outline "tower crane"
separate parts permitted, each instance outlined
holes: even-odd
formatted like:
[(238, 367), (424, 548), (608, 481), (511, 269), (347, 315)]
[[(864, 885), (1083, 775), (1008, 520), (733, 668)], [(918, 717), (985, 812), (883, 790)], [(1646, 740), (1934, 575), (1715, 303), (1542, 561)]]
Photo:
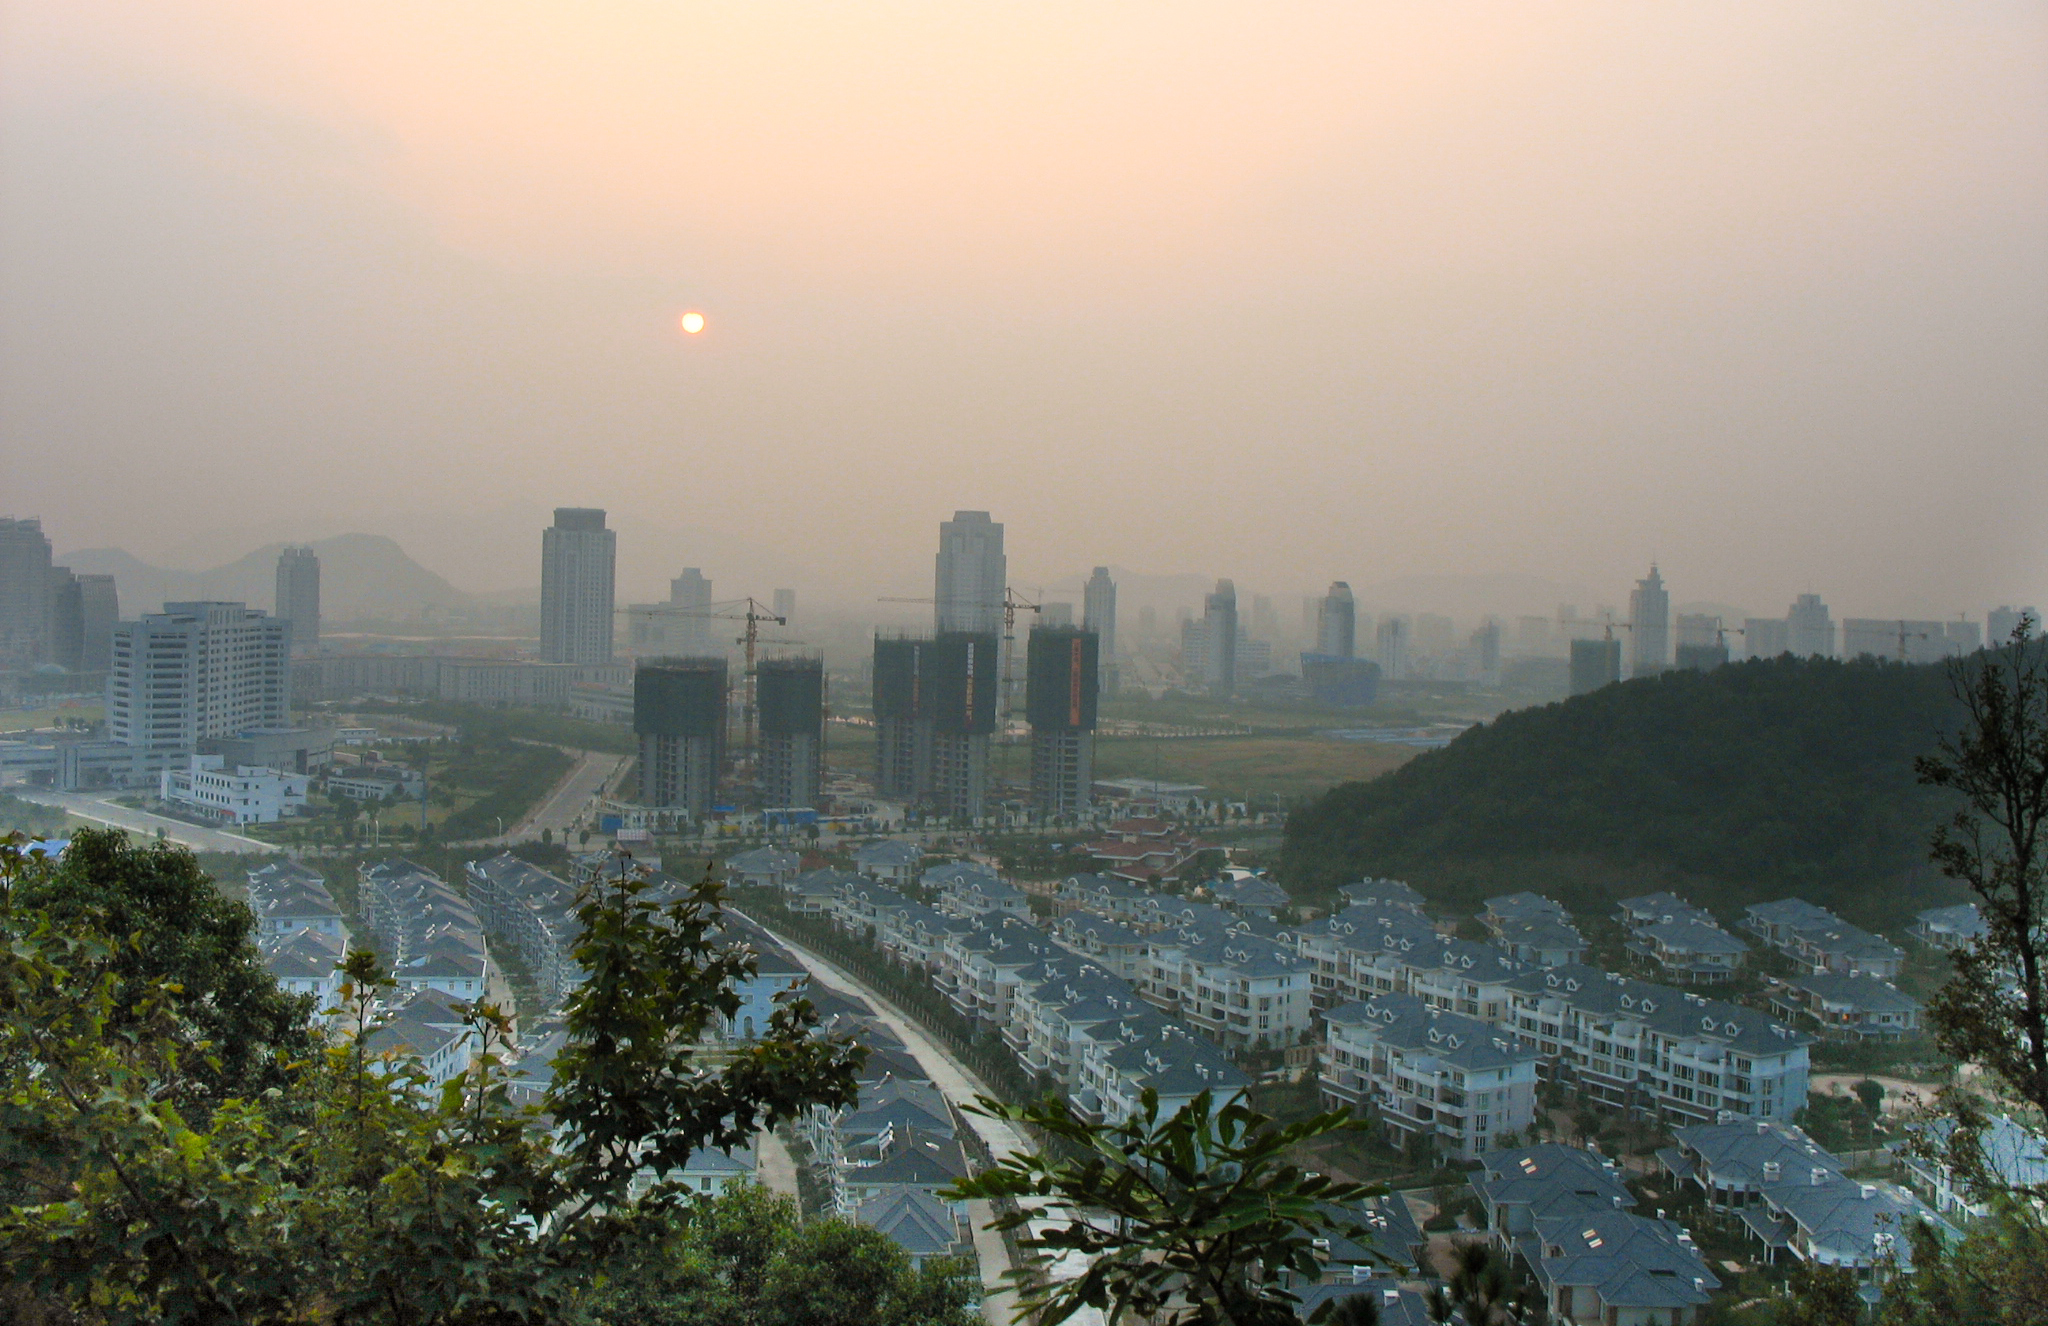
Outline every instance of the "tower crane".
[(744, 633), (732, 641), (744, 647), (743, 713), (744, 717), (744, 751), (751, 765), (754, 759), (756, 716), (756, 663), (760, 624), (787, 625), (787, 617), (772, 612), (771, 606), (751, 596), (715, 603), (708, 610), (696, 610), (657, 604), (618, 609), (618, 612), (665, 617), (744, 621)]

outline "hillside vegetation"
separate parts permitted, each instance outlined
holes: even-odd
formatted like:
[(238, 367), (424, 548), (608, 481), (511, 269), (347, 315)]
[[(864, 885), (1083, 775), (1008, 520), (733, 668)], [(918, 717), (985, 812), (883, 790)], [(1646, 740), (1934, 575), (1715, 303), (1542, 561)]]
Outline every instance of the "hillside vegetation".
[(1298, 894), (1312, 898), (1363, 874), (1405, 877), (1446, 910), (1469, 913), (1491, 894), (1530, 887), (1558, 898), (1576, 913), (1605, 914), (1618, 897), (1671, 888), (1730, 919), (1752, 902), (1795, 893), (1868, 927), (1897, 930), (1919, 909), (1963, 897), (1926, 862), (1927, 833), (1953, 804), (1915, 781), (1913, 761), (1959, 720), (1944, 667), (1786, 658), (1739, 663), (1709, 673), (1673, 672), (1502, 717), (1374, 781), (1341, 785), (1291, 819), (1283, 858), (1285, 877)]

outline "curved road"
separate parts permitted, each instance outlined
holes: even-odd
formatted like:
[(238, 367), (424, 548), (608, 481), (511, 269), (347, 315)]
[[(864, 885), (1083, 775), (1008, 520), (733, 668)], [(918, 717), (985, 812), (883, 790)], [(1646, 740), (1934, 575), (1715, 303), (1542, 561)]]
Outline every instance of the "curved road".
[[(792, 939), (764, 926), (828, 988), (862, 999), (872, 1007), (881, 1022), (902, 1039), (905, 1046), (948, 1100), (964, 1108), (972, 1105), (976, 1095), (991, 1094), (981, 1080), (886, 1000), (852, 975)], [(1000, 1278), (1010, 1265), (1007, 1247), (999, 1234), (985, 1228), (994, 1218), (989, 1202), (975, 1201), (968, 1204), (985, 1293), (984, 1314), (992, 1326), (1010, 1326), (1014, 1319), (1014, 1296)], [(1032, 1149), (1023, 1135), (1007, 1122), (970, 1113), (965, 1116), (969, 1125), (997, 1157)], [(1103, 1316), (1093, 1308), (1083, 1308), (1068, 1320), (1078, 1326), (1101, 1326)]]
[(117, 804), (113, 799), (116, 793), (64, 792), (37, 789), (17, 788), (9, 790), (20, 799), (61, 809), (74, 816), (118, 828), (152, 839), (160, 829), (168, 840), (198, 851), (228, 853), (282, 853), (282, 847), (221, 829), (205, 827)]

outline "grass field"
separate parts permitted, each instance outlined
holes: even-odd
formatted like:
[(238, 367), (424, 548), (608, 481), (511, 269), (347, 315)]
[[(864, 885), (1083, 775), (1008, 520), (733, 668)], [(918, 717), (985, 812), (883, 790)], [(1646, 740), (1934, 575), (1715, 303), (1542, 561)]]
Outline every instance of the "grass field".
[[(1272, 796), (1288, 799), (1316, 795), (1341, 782), (1374, 778), (1408, 761), (1416, 752), (1408, 748), (1290, 733), (1217, 738), (1151, 739), (1099, 738), (1096, 747), (1095, 773), (1098, 778), (1141, 776), (1202, 785), (1217, 795), (1235, 799)], [(873, 774), (874, 738), (834, 734), (827, 751), (828, 767), (864, 777)], [(999, 747), (993, 756), (998, 780), (1020, 781), (1028, 777), (1028, 749), (1020, 744)]]
[(53, 727), (65, 721), (100, 722), (104, 717), (104, 707), (102, 703), (79, 701), (64, 706), (0, 711), (0, 731), (18, 731)]
[(1141, 776), (1203, 785), (1214, 793), (1234, 799), (1261, 796), (1289, 798), (1316, 795), (1343, 781), (1372, 779), (1403, 764), (1417, 752), (1403, 747), (1302, 736), (1257, 736), (1163, 740), (1105, 738), (1097, 742), (1095, 768), (1097, 778)]

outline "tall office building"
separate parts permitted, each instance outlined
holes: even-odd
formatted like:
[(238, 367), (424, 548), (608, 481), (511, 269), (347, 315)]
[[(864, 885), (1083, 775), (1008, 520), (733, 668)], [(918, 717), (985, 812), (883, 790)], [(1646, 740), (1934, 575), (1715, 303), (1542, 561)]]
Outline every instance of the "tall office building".
[(1743, 644), (1746, 657), (1754, 659), (1763, 658), (1775, 658), (1790, 651), (1790, 623), (1785, 619), (1751, 619), (1745, 619)]
[(941, 525), (940, 545), (935, 561), (935, 619), (938, 632), (997, 633), (1001, 631), (1007, 580), (1007, 564), (1004, 548), (1004, 526), (992, 521), (988, 512), (961, 510)]
[(2023, 617), (2031, 623), (2029, 635), (2037, 636), (2041, 635), (2042, 621), (2040, 611), (2032, 606), (2017, 608), (2005, 604), (1987, 613), (1987, 640), (1991, 647), (1997, 647), (2009, 644), (2013, 634), (2019, 627)]
[(774, 615), (783, 619), (785, 625), (794, 623), (796, 611), (796, 590), (789, 588), (778, 588), (773, 591), (772, 599)]
[(274, 615), (290, 623), (292, 654), (306, 654), (317, 652), (320, 633), (320, 562), (311, 547), (287, 547), (280, 554), (275, 571), (275, 604)]
[(1474, 652), (1474, 660), (1483, 679), (1495, 679), (1500, 675), (1501, 655), (1501, 625), (1498, 619), (1488, 618), (1471, 634), (1470, 644)]
[(1815, 594), (1800, 594), (1787, 615), (1789, 651), (1799, 657), (1833, 657), (1836, 652), (1836, 631), (1827, 606)]
[(1621, 649), (1619, 641), (1611, 639), (1575, 639), (1570, 642), (1570, 692), (1573, 696), (1584, 695), (1621, 679)]
[(1031, 731), (1031, 793), (1035, 808), (1044, 815), (1079, 815), (1091, 804), (1093, 736), (1097, 721), (1099, 637), (1084, 628), (1039, 626), (1028, 634), (1026, 712)]
[(1117, 587), (1106, 566), (1096, 566), (1086, 584), (1083, 599), (1083, 628), (1096, 634), (1098, 640), (1099, 677), (1103, 693), (1114, 695), (1119, 683), (1117, 657)]
[(1037, 616), (1037, 626), (1054, 627), (1075, 627), (1074, 604), (1066, 601), (1046, 601), (1041, 603)]
[(664, 658), (643, 661), (635, 667), (633, 724), (640, 746), (641, 803), (651, 808), (680, 813), (697, 822), (705, 819), (716, 802), (725, 752), (727, 709), (727, 666), (724, 657)]
[(45, 659), (75, 673), (83, 667), (85, 625), (83, 595), (79, 580), (67, 567), (52, 567), (47, 592), (47, 621), (45, 633)]
[(943, 632), (929, 638), (875, 638), (873, 705), (877, 726), (877, 785), (882, 794), (923, 806), (940, 815), (975, 818), (984, 812), (989, 766), (989, 739), (995, 728), (999, 669), (999, 638), (995, 633)]
[(107, 671), (111, 664), (112, 635), (119, 618), (118, 592), (115, 577), (109, 574), (89, 574), (76, 576), (80, 592), (82, 619), (82, 641), (81, 670), (92, 672)]
[(166, 602), (163, 612), (117, 624), (113, 633), (107, 693), (108, 736), (115, 743), (152, 750), (194, 750), (203, 739), (233, 736), (252, 728), (290, 725), (290, 630), (285, 621), (234, 602)]
[(1233, 582), (1227, 578), (1217, 580), (1215, 590), (1205, 597), (1202, 641), (1204, 682), (1210, 695), (1226, 698), (1234, 694), (1237, 680), (1237, 644), (1239, 635), (1236, 594)]
[(670, 648), (685, 656), (704, 656), (725, 653), (713, 638), (714, 621), (709, 615), (713, 601), (713, 582), (696, 567), (686, 567), (680, 575), (672, 580), (669, 604), (672, 613), (666, 619)]
[(823, 660), (815, 656), (761, 660), (756, 669), (756, 701), (760, 738), (760, 786), (763, 806), (773, 808), (817, 807), (821, 798), (825, 719), (825, 694)]
[(1314, 653), (1331, 660), (1350, 660), (1356, 658), (1356, 605), (1347, 581), (1334, 581), (1318, 604), (1316, 614), (1316, 647)]
[(1671, 654), (1669, 597), (1657, 567), (1653, 564), (1648, 576), (1638, 583), (1630, 598), (1630, 676), (1646, 676), (1662, 671), (1670, 665)]
[(1380, 618), (1376, 632), (1378, 662), (1382, 677), (1390, 681), (1408, 679), (1409, 624), (1406, 618), (1392, 613)]
[(606, 527), (603, 509), (556, 508), (554, 525), (543, 532), (541, 652), (542, 662), (586, 665), (611, 663), (613, 653), (613, 629), (616, 535)]
[(0, 666), (29, 667), (47, 660), (48, 648), (49, 592), (51, 581), (52, 549), (38, 519), (0, 518)]

